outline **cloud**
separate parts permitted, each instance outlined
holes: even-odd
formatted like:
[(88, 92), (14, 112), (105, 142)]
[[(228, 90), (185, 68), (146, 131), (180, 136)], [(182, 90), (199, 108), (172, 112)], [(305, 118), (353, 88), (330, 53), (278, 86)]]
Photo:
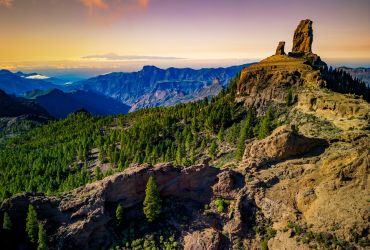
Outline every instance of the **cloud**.
[[(89, 17), (94, 21), (100, 24), (110, 24), (122, 18), (131, 13), (135, 13), (136, 12), (147, 8), (151, 0), (73, 0), (80, 4), (82, 8), (85, 8)], [(12, 7), (15, 0), (0, 0), (0, 7), (5, 7), (9, 8)], [(33, 0), (32, 3), (36, 4), (40, 3), (41, 5), (46, 0)], [(64, 0), (47, 0), (52, 3), (66, 1)]]
[(8, 8), (12, 7), (13, 1), (15, 0), (0, 0), (0, 6), (3, 6)]
[(149, 4), (150, 0), (79, 0), (86, 8), (90, 17), (95, 21), (102, 24), (110, 24), (113, 22), (122, 18), (129, 13), (138, 11), (147, 8)]
[(108, 7), (107, 3), (103, 0), (81, 0), (82, 3), (87, 7), (90, 12), (94, 10), (93, 9), (97, 8), (98, 9), (107, 9)]
[(84, 59), (97, 59), (115, 61), (122, 61), (127, 60), (131, 61), (140, 60), (178, 60), (183, 59), (185, 58), (173, 57), (153, 56), (141, 56), (133, 55), (135, 56), (123, 55), (118, 55), (114, 53), (107, 53), (109, 54), (95, 55), (90, 55), (82, 57)]

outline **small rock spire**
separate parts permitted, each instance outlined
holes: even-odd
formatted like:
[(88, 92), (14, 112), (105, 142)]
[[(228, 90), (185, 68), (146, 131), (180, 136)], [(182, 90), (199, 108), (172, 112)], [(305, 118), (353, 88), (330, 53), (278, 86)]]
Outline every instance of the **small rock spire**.
[(275, 55), (286, 55), (285, 51), (284, 50), (285, 45), (285, 41), (280, 41), (276, 50), (276, 51)]

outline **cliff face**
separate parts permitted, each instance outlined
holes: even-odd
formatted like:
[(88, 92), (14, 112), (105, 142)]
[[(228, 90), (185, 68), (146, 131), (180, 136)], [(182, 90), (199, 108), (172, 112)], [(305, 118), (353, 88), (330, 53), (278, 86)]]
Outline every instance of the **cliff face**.
[(171, 164), (160, 164), (154, 167), (148, 165), (134, 166), (121, 173), (108, 177), (101, 181), (93, 183), (64, 194), (60, 197), (47, 197), (42, 194), (29, 193), (18, 195), (5, 201), (2, 205), (1, 209), (9, 212), (13, 222), (19, 228), (24, 228), (25, 218), (27, 212), (28, 204), (32, 204), (36, 208), (39, 220), (46, 222), (45, 226), (52, 240), (51, 249), (96, 249), (103, 246), (108, 246), (118, 240), (117, 236), (113, 233), (110, 222), (114, 220), (116, 214), (110, 209), (121, 204), (127, 212), (124, 217), (130, 220), (130, 216), (143, 217), (142, 211), (136, 208), (142, 204), (145, 194), (145, 186), (150, 175), (154, 177), (160, 191), (162, 198), (169, 197), (183, 201), (202, 204), (209, 203), (213, 194), (212, 187), (217, 181), (217, 176), (221, 170), (205, 165), (200, 165), (182, 169), (176, 168)]
[(312, 26), (313, 22), (311, 20), (307, 19), (301, 21), (295, 31), (293, 39), (293, 44), (292, 53), (301, 53), (303, 54), (312, 52), (313, 34), (313, 30)]
[(258, 108), (267, 106), (273, 102), (278, 103), (283, 103), (290, 88), (298, 88), (309, 87), (318, 88), (326, 84), (322, 78), (319, 70), (308, 64), (304, 58), (296, 58), (285, 55), (275, 55), (263, 60), (259, 63), (242, 70), (239, 82), (238, 82), (237, 87), (238, 101), (243, 101), (248, 106)]
[[(349, 248), (360, 249), (369, 245), (368, 224), (364, 218), (368, 218), (368, 206), (363, 198), (368, 187), (369, 148), (370, 139), (369, 132), (370, 104), (359, 96), (336, 93), (325, 88), (327, 84), (322, 69), (326, 68), (320, 57), (312, 53), (312, 21), (303, 19), (295, 31), (292, 50), (288, 55), (282, 55), (280, 42), (276, 54), (247, 69), (243, 70), (237, 86), (237, 101), (247, 106), (256, 108), (259, 113), (263, 113), (269, 105), (278, 109), (285, 109), (286, 113), (279, 119), (291, 125), (278, 128), (268, 137), (262, 140), (248, 141), (242, 162), (239, 167), (252, 182), (246, 184), (254, 193), (254, 202), (261, 211), (264, 217), (270, 219), (278, 234), (267, 242), (270, 249), (308, 249), (314, 245), (331, 249), (345, 249)], [(327, 237), (333, 239), (334, 236), (342, 239), (342, 243), (336, 243), (329, 239), (326, 246), (320, 245), (315, 237)], [(293, 105), (286, 109), (286, 103), (288, 93), (292, 93)], [(247, 247), (256, 248), (252, 239)], [(319, 232), (333, 232), (323, 236)]]

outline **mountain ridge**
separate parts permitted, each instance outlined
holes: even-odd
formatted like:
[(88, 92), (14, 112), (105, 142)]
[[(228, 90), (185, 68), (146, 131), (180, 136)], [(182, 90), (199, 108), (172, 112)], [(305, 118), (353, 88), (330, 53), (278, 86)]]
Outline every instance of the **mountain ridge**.
[(56, 118), (65, 118), (70, 114), (81, 109), (84, 109), (94, 115), (110, 115), (125, 114), (129, 111), (130, 107), (115, 100), (111, 98), (97, 94), (93, 92), (76, 90), (71, 92), (64, 92), (58, 89), (52, 89), (45, 91), (41, 91), (41, 93), (37, 93), (37, 91), (30, 92), (25, 95), (33, 100), (48, 111), (50, 114)]
[[(134, 107), (131, 111), (146, 107), (166, 106), (180, 102), (190, 101), (194, 99), (200, 99), (216, 95), (220, 92), (222, 88), (215, 89), (213, 92), (205, 93), (201, 96), (197, 96), (203, 89), (212, 85), (215, 80), (219, 80), (220, 86), (225, 87), (229, 80), (241, 69), (252, 64), (237, 66), (233, 66), (225, 68), (205, 68), (201, 69), (181, 68), (176, 68), (172, 67), (165, 69), (161, 69), (155, 66), (144, 66), (142, 70), (135, 72), (128, 73), (120, 72), (116, 72), (99, 76), (80, 82), (74, 84), (72, 88), (93, 91), (113, 98), (119, 100), (128, 105)], [(168, 100), (162, 100), (155, 97), (159, 95), (162, 96), (161, 90), (170, 96), (170, 93), (174, 91), (186, 97), (185, 100), (177, 100), (177, 95), (173, 95)], [(151, 101), (141, 104), (139, 100), (143, 98)]]

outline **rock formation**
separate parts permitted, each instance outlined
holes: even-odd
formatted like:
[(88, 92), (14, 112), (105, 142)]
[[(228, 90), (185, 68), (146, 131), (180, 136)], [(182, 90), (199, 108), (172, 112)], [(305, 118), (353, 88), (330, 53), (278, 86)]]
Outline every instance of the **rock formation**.
[(210, 228), (209, 228), (202, 231), (197, 231), (193, 233), (186, 236), (185, 235), (184, 242), (184, 250), (200, 250), (204, 249), (211, 250), (222, 250), (221, 243), (222, 234), (214, 229)]
[[(160, 164), (153, 167), (149, 165), (134, 166), (121, 173), (108, 177), (101, 181), (93, 183), (64, 194), (60, 197), (47, 197), (42, 194), (27, 193), (18, 195), (5, 201), (1, 207), (2, 211), (8, 211), (13, 222), (19, 228), (24, 228), (25, 218), (29, 203), (35, 206), (40, 220), (46, 220), (46, 227), (53, 240), (52, 249), (94, 249), (108, 245), (114, 241), (114, 235), (109, 228), (109, 222), (113, 220), (114, 214), (109, 212), (108, 204), (120, 204), (126, 209), (134, 208), (143, 202), (145, 194), (145, 185), (150, 175), (154, 176), (162, 197), (170, 196), (182, 200), (204, 203), (209, 203), (212, 196), (212, 187), (217, 180), (218, 169), (205, 165), (199, 165), (182, 169), (176, 168), (171, 164)], [(131, 216), (142, 217), (142, 212), (134, 209), (135, 213)]]
[(293, 44), (292, 53), (303, 54), (312, 52), (313, 32), (312, 25), (312, 21), (308, 19), (304, 20), (302, 20), (296, 29), (294, 35), (293, 40)]
[(260, 62), (242, 70), (239, 82), (237, 84), (238, 101), (244, 102), (246, 106), (259, 108), (268, 106), (271, 102), (280, 103), (285, 102), (285, 97), (289, 88), (301, 88), (304, 86), (317, 88), (325, 85), (325, 82), (321, 75), (319, 70), (315, 69), (312, 65), (308, 64), (306, 59), (302, 58), (296, 58), (284, 55), (285, 56), (279, 56), (275, 55), (265, 59)]
[(261, 166), (261, 165), (273, 162), (279, 162), (286, 159), (296, 156), (300, 156), (318, 146), (323, 146), (327, 143), (323, 140), (315, 138), (309, 138), (299, 134), (293, 125), (286, 125), (278, 128), (273, 131), (271, 135), (266, 138), (262, 140), (254, 140), (247, 144), (243, 158), (243, 162), (248, 166), (253, 167)]
[(242, 70), (240, 79), (237, 85), (238, 101), (243, 101), (248, 106), (258, 108), (267, 106), (272, 102), (284, 102), (288, 88), (294, 88), (311, 87), (318, 88), (325, 86), (326, 82), (321, 73), (320, 69), (326, 67), (326, 63), (322, 62), (319, 56), (312, 53), (312, 42), (313, 38), (312, 21), (307, 19), (300, 22), (294, 34), (293, 51), (286, 55), (284, 51), (285, 42), (279, 42), (275, 55), (267, 58), (256, 64)]
[(285, 43), (284, 41), (280, 41), (276, 50), (276, 51), (275, 55), (286, 55), (284, 48), (285, 47)]

